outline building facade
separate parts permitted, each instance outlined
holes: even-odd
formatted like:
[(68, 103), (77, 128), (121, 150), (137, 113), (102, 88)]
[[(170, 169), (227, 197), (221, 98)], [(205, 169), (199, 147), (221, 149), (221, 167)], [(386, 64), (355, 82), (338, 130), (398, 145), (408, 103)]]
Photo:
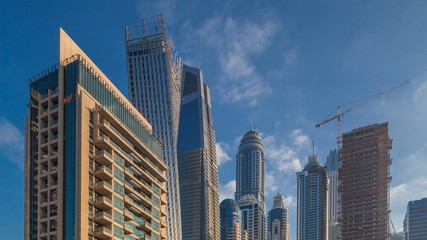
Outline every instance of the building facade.
[(245, 134), (241, 140), (238, 152), (236, 156), (236, 187), (235, 198), (244, 214), (244, 230), (247, 231), (249, 239), (258, 240), (264, 240), (266, 237), (266, 213), (265, 190), (265, 163), (263, 145), (261, 136), (255, 131), (253, 131), (252, 128)]
[(316, 155), (310, 155), (308, 158), (308, 163), (302, 171), (297, 173), (297, 191), (298, 189), (297, 198), (297, 240), (310, 240), (314, 239), (321, 240), (326, 240), (328, 237), (328, 180), (326, 167), (323, 167)]
[(221, 202), (220, 207), (220, 213), (221, 235), (221, 240), (243, 240), (243, 225), (242, 220), (243, 216), (239, 206), (235, 200), (231, 199), (226, 199)]
[(61, 28), (59, 34), (59, 63), (29, 80), (30, 84), (30, 93), (29, 114), (26, 118), (25, 193), (25, 240), (120, 239), (166, 239), (166, 166), (161, 160), (161, 145), (148, 122)]
[(403, 234), (405, 240), (416, 240), (427, 239), (427, 197), (419, 200), (411, 201), (408, 203), (407, 210), (404, 221), (403, 226), (404, 224), (404, 230)]
[(290, 225), (289, 212), (285, 205), (284, 197), (279, 192), (274, 198), (272, 207), (268, 214), (267, 227), (267, 240), (290, 240)]
[(340, 239), (340, 227), (339, 223), (340, 203), (340, 199), (338, 189), (339, 182), (338, 175), (339, 164), (338, 159), (338, 154), (336, 149), (330, 151), (325, 164), (329, 181), (329, 204), (328, 209), (329, 229), (328, 233), (329, 235), (328, 240), (336, 240)]
[(182, 239), (188, 240), (192, 239), (197, 240), (205, 240), (220, 239), (219, 197), (218, 178), (218, 171), (216, 155), (216, 143), (213, 122), (209, 88), (203, 81), (203, 76), (201, 70), (185, 65), (183, 66), (183, 76), (181, 96), (181, 103), (179, 127), (177, 153), (178, 151), (178, 160), (181, 202), (182, 235)]
[(251, 193), (246, 195), (242, 196), (238, 202), (239, 207), (242, 212), (242, 218), (244, 235), (244, 239), (257, 240), (262, 240), (266, 239), (266, 230), (265, 232), (266, 221), (264, 209), (260, 204), (260, 203)]
[(131, 102), (147, 119), (153, 126), (154, 131), (159, 135), (163, 145), (163, 149), (162, 154), (164, 163), (168, 166), (167, 176), (168, 180), (167, 187), (168, 193), (167, 197), (168, 201), (168, 239), (181, 239), (181, 215), (178, 171), (177, 150), (178, 123), (179, 119), (182, 65), (182, 61), (174, 54), (172, 41), (168, 37), (163, 14), (160, 14), (153, 17), (141, 20), (136, 24), (126, 26), (126, 43), (128, 74), (128, 83)]
[(342, 238), (347, 240), (370, 239), (388, 239), (389, 227), (389, 188), (391, 180), (390, 171), (391, 160), (389, 151), (392, 146), (392, 141), (388, 134), (388, 123), (375, 124), (359, 128), (343, 134), (343, 141), (341, 157), (340, 161), (342, 165), (339, 171), (340, 190), (342, 214), (341, 219), (341, 230)]

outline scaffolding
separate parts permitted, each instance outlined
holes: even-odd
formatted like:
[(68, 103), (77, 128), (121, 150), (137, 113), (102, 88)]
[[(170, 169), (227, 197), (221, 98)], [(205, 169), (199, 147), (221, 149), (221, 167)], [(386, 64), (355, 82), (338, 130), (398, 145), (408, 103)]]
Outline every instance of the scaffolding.
[(339, 191), (341, 196), (342, 206), (342, 213), (340, 221), (342, 225), (342, 239), (388, 239), (389, 227), (389, 188), (391, 180), (390, 171), (391, 160), (389, 151), (392, 147), (392, 140), (388, 135), (388, 123), (375, 124), (355, 129), (350, 132), (343, 134), (343, 144), (340, 159), (342, 166), (339, 172), (339, 178), (340, 182)]

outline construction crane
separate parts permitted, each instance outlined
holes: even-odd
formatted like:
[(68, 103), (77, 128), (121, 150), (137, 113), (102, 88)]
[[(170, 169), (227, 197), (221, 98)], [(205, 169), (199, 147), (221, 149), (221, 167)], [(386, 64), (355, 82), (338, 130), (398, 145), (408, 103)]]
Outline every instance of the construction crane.
[(347, 104), (338, 106), (338, 114), (330, 118), (325, 120), (322, 122), (315, 125), (315, 127), (320, 127), (325, 124), (335, 119), (337, 119), (338, 125), (338, 135), (337, 140), (338, 150), (341, 150), (342, 144), (341, 123), (343, 116), (347, 113), (367, 104), (372, 101), (381, 97), (401, 87), (410, 83), (410, 81), (406, 81), (396, 86), (384, 91), (377, 94), (361, 100), (364, 100), (360, 103), (345, 110), (341, 112), (341, 108), (347, 105), (349, 104)]

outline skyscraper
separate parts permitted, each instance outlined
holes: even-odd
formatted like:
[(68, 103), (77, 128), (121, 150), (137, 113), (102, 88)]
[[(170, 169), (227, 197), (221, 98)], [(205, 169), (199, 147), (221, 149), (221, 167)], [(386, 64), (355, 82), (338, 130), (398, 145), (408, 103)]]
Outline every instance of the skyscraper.
[(166, 205), (166, 166), (161, 160), (161, 145), (147, 121), (62, 29), (59, 29), (59, 63), (36, 76), (30, 79), (30, 95), (29, 114), (26, 119), (25, 192), (25, 240), (41, 239), (45, 240), (102, 239), (135, 239), (139, 238), (152, 239), (166, 239), (165, 209)]
[(329, 229), (329, 240), (336, 240), (340, 239), (340, 224), (339, 226), (340, 199), (338, 189), (338, 172), (339, 166), (337, 150), (330, 150), (326, 163), (327, 173), (329, 181), (329, 203), (328, 207)]
[(407, 206), (407, 210), (404, 221), (404, 240), (416, 240), (427, 239), (427, 198), (422, 198), (422, 199), (409, 202)]
[(130, 99), (132, 103), (147, 119), (153, 126), (154, 131), (159, 135), (163, 145), (163, 149), (162, 154), (164, 163), (168, 166), (167, 174), (168, 180), (167, 187), (168, 193), (167, 197), (168, 203), (168, 239), (181, 239), (181, 217), (179, 185), (177, 154), (176, 146), (177, 146), (178, 127), (180, 104), (180, 98), (182, 66), (182, 62), (173, 52), (173, 43), (168, 37), (165, 24), (164, 16), (160, 14), (150, 18), (144, 19), (133, 25), (126, 25), (126, 41), (127, 59)]
[(236, 201), (232, 199), (226, 199), (221, 202), (220, 207), (220, 213), (221, 235), (221, 240), (242, 240), (243, 235), (242, 212)]
[(324, 168), (315, 154), (308, 156), (308, 162), (303, 171), (297, 173), (297, 191), (298, 189), (297, 198), (297, 240), (310, 240), (314, 239), (321, 240), (326, 240), (328, 237), (328, 179), (325, 166)]
[(279, 192), (274, 198), (272, 207), (268, 214), (267, 229), (267, 240), (290, 240), (290, 228), (289, 211), (285, 206), (284, 197)]
[(342, 238), (348, 240), (355, 239), (387, 239), (388, 235), (389, 219), (389, 187), (391, 179), (389, 168), (391, 164), (391, 160), (389, 152), (392, 146), (392, 141), (388, 134), (388, 123), (375, 124), (359, 128), (343, 134), (343, 142), (340, 162), (343, 164), (339, 170), (341, 205), (342, 211), (341, 230)]
[(265, 226), (266, 222), (265, 199), (265, 163), (263, 145), (261, 137), (257, 132), (253, 131), (251, 125), (251, 129), (242, 138), (236, 158), (236, 176), (237, 174), (235, 198), (244, 214), (244, 230), (247, 230), (249, 239), (258, 240), (264, 240), (266, 236)]
[(212, 115), (212, 109), (210, 99), (210, 92), (208, 86), (204, 84), (202, 72), (198, 69), (185, 65), (184, 64), (183, 71), (182, 92), (177, 151), (178, 155), (179, 176), (181, 200), (182, 239), (207, 240), (215, 239), (219, 240), (220, 235), (218, 172), (216, 154), (216, 144)]

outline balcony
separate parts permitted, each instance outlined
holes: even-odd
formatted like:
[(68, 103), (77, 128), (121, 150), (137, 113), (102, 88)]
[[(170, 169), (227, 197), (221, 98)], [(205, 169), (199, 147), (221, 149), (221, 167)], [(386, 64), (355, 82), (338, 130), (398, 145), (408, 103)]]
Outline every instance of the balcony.
[(102, 120), (104, 121), (101, 121), (99, 126), (103, 131), (104, 132), (114, 139), (116, 143), (120, 145), (121, 148), (128, 152), (132, 151), (133, 149), (133, 144), (126, 139), (122, 134), (107, 121), (106, 120)]
[(100, 135), (96, 141), (95, 142), (96, 145), (101, 147), (101, 148), (110, 150), (112, 149), (112, 145), (109, 138), (108, 137), (104, 135)]
[(102, 151), (97, 152), (95, 156), (95, 160), (98, 164), (105, 165), (109, 165), (113, 163), (113, 159), (111, 154), (104, 150), (100, 150)]
[(124, 212), (124, 217), (125, 221), (130, 221), (134, 219), (134, 216), (132, 212), (131, 212), (127, 209), (125, 209)]
[(165, 230), (161, 230), (160, 232), (161, 238), (166, 239), (167, 238), (166, 231)]
[(139, 226), (141, 228), (146, 231), (151, 232), (152, 230), (152, 228), (151, 224), (145, 221), (142, 221)]
[(108, 183), (104, 181), (100, 181), (95, 184), (95, 188), (94, 190), (99, 194), (103, 195), (107, 195), (112, 193), (112, 186)]
[(96, 238), (103, 239), (112, 239), (112, 231), (109, 229), (105, 227), (97, 227), (95, 230), (94, 235)]
[(128, 222), (126, 222), (124, 226), (124, 232), (126, 235), (133, 234), (134, 230), (133, 231), (134, 227)]
[(112, 223), (112, 217), (109, 213), (105, 212), (101, 211), (103, 212), (96, 212), (94, 220), (96, 222), (103, 225), (110, 224)]
[(96, 207), (102, 210), (108, 210), (112, 208), (113, 207), (112, 200), (104, 196), (99, 196), (101, 197), (97, 197), (94, 203), (95, 207)]
[(109, 180), (113, 178), (112, 170), (105, 166), (101, 166), (97, 167), (94, 174), (95, 174), (95, 176), (102, 180)]

